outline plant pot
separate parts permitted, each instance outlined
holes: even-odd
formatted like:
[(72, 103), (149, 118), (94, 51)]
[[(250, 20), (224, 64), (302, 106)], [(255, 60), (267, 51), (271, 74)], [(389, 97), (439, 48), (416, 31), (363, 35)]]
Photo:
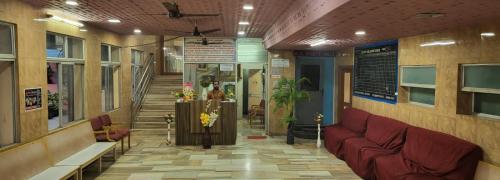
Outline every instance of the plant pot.
[(288, 125), (287, 136), (287, 144), (292, 145), (294, 144), (294, 140), (293, 129), (293, 125), (291, 124)]
[(212, 143), (211, 139), (210, 128), (208, 127), (204, 127), (205, 129), (202, 139), (203, 150), (204, 149), (211, 149)]

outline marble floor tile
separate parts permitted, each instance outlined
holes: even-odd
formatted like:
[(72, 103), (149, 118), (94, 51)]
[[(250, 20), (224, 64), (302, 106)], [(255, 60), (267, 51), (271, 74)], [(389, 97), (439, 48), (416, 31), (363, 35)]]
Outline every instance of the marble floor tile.
[(103, 163), (103, 172), (99, 174), (95, 168), (95, 166), (84, 172), (84, 179), (115, 180), (127, 179), (132, 180), (194, 179), (308, 179), (360, 180), (344, 162), (338, 159), (327, 151), (324, 147), (317, 149), (315, 140), (297, 139), (294, 145), (285, 144), (286, 137), (282, 136), (269, 137), (261, 140), (248, 140), (246, 135), (266, 134), (260, 129), (251, 129), (244, 123), (247, 121), (239, 121), (236, 145), (226, 146), (214, 146), (208, 150), (203, 149), (199, 146), (168, 146), (165, 142), (165, 137), (157, 135), (132, 134), (132, 147), (124, 155), (120, 155), (114, 163), (111, 159)]

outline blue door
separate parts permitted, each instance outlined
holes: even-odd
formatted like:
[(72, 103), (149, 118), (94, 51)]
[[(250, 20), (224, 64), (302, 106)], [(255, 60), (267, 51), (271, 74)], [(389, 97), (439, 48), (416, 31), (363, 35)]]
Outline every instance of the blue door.
[(296, 104), (295, 113), (297, 119), (296, 124), (299, 125), (314, 125), (313, 116), (316, 112), (323, 114), (324, 118), (322, 125), (334, 124), (332, 119), (334, 111), (333, 104), (333, 92), (334, 76), (333, 57), (305, 57), (300, 56), (296, 58), (295, 76), (297, 81), (304, 76), (312, 82), (299, 85), (299, 89), (308, 91), (310, 95), (310, 101), (304, 101)]

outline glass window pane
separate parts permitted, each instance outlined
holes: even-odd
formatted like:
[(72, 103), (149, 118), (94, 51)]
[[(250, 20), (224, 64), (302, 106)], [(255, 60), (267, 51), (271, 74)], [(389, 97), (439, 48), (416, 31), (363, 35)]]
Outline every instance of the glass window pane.
[(0, 23), (0, 54), (13, 54), (13, 46), (12, 37), (13, 33), (10, 25)]
[(105, 45), (101, 45), (101, 61), (109, 61), (109, 46)]
[(409, 84), (430, 85), (435, 85), (436, 74), (436, 70), (435, 67), (431, 66), (422, 66), (420, 67), (414, 66), (410, 67), (402, 67), (402, 81), (403, 85), (405, 84)]
[(102, 104), (102, 108), (103, 112), (105, 112), (113, 110), (119, 108), (120, 80), (120, 67), (118, 66), (103, 66), (102, 69), (102, 81), (101, 79), (102, 86), (101, 90)]
[(476, 93), (474, 95), (474, 111), (477, 113), (482, 113), (491, 115), (500, 116), (500, 95), (498, 94), (477, 93)]
[(74, 76), (74, 72), (73, 65), (71, 64), (63, 64), (61, 65), (62, 69), (62, 81), (60, 95), (60, 99), (61, 101), (60, 106), (62, 109), (62, 125), (66, 124), (75, 120), (74, 117), (74, 80), (73, 82)]
[(435, 101), (435, 91), (434, 89), (422, 88), (411, 87), (410, 90), (409, 100), (412, 102), (422, 103), (423, 104), (434, 105)]
[(68, 43), (68, 58), (81, 59), (83, 59), (83, 40), (75, 38), (69, 38), (67, 39)]
[(118, 47), (111, 46), (111, 61), (114, 62), (120, 62), (120, 55), (119, 57), (120, 48)]
[(59, 35), (47, 33), (46, 38), (46, 49), (47, 57), (54, 58), (64, 58), (65, 56), (64, 51), (64, 37)]
[(56, 63), (47, 63), (47, 70), (48, 92), (48, 129), (51, 130), (60, 127), (59, 114), (59, 71), (58, 64)]
[(112, 90), (113, 89), (113, 109), (118, 109), (120, 106), (120, 70), (120, 66), (114, 66), (112, 70), (113, 73), (111, 77), (112, 77), (112, 80), (111, 85), (113, 86)]
[(76, 120), (80, 120), (84, 118), (84, 65), (75, 65), (74, 68), (74, 118)]
[(0, 61), (0, 121), (0, 147), (11, 144), (15, 143), (15, 130), (14, 132), (15, 127), (14, 112), (15, 112), (14, 107), (14, 93), (12, 88), (14, 84), (13, 69), (13, 62), (4, 62)]
[(476, 66), (464, 66), (464, 87), (480, 88), (495, 89), (500, 89), (500, 76), (500, 65), (480, 65)]

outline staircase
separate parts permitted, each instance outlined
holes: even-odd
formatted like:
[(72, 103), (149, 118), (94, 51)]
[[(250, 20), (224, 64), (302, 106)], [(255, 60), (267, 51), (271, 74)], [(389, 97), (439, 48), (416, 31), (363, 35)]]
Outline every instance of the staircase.
[[(152, 81), (148, 91), (144, 96), (140, 110), (137, 113), (133, 128), (135, 132), (144, 135), (158, 134), (163, 135), (167, 135), (167, 124), (165, 120), (165, 115), (171, 114), (175, 116), (175, 105), (176, 97), (174, 92), (178, 92), (182, 91), (182, 75), (162, 75), (164, 76), (156, 75)], [(175, 135), (175, 125), (173, 122), (171, 125), (171, 135)]]

